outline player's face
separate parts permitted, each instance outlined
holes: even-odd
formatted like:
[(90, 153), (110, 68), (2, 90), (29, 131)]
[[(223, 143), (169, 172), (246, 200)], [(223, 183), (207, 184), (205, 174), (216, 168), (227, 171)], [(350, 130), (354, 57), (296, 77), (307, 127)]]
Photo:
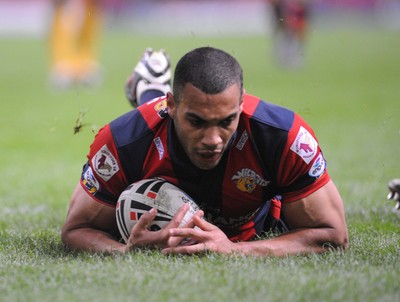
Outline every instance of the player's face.
[(170, 116), (174, 121), (176, 133), (187, 155), (194, 165), (201, 169), (207, 170), (215, 167), (219, 162), (232, 136), (237, 128), (243, 104), (241, 97), (241, 92), (239, 86), (235, 84), (218, 94), (206, 94), (191, 84), (187, 84), (182, 92), (181, 97), (178, 103), (175, 102), (174, 97), (170, 92), (167, 96), (168, 112)]

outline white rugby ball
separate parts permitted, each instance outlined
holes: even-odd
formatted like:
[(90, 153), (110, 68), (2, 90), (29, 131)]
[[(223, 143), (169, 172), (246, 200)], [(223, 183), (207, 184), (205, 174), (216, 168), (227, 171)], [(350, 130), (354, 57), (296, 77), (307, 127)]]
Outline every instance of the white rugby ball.
[(161, 178), (151, 178), (136, 182), (128, 186), (121, 194), (117, 202), (116, 211), (116, 218), (119, 231), (124, 241), (127, 242), (133, 227), (144, 213), (148, 212), (152, 208), (156, 208), (158, 212), (156, 217), (148, 229), (153, 231), (157, 231), (169, 223), (169, 222), (181, 206), (186, 203), (190, 203), (190, 208), (182, 220), (181, 226), (185, 225), (190, 219), (199, 209), (197, 205), (190, 196), (174, 185)]

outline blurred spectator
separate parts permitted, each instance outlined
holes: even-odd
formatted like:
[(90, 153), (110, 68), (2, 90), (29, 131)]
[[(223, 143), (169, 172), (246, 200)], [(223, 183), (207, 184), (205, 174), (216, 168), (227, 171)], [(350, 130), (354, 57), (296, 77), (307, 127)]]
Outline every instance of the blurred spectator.
[(289, 68), (296, 68), (304, 65), (305, 46), (309, 17), (309, 0), (268, 0), (271, 5), (272, 9), (274, 24), (274, 55), (278, 63), (282, 66)]
[(88, 86), (98, 86), (101, 82), (102, 78), (98, 61), (97, 52), (98, 40), (101, 27), (101, 1), (91, 0), (53, 0), (54, 8), (54, 13), (51, 26), (50, 39), (51, 62), (50, 81), (53, 86), (58, 89), (66, 89), (78, 84)]

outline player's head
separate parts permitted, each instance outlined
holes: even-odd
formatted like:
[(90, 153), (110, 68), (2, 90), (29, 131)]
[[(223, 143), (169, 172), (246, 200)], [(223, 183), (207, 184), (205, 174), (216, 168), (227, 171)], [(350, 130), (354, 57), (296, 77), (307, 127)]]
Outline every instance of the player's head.
[(201, 169), (212, 169), (219, 163), (231, 139), (237, 128), (243, 105), (243, 83), (242, 70), (237, 60), (225, 52), (211, 47), (205, 47), (196, 49), (188, 53), (178, 62), (175, 71), (173, 90), (174, 94), (167, 93), (168, 114), (173, 119), (176, 134), (185, 152), (194, 165)]
[(241, 93), (243, 88), (243, 74), (241, 66), (235, 58), (226, 52), (212, 47), (202, 47), (193, 50), (184, 55), (177, 63), (174, 74), (173, 88), (173, 92), (176, 102), (180, 102), (180, 98), (183, 88), (189, 83), (203, 92), (207, 94), (216, 94), (221, 92), (233, 84), (237, 84)]

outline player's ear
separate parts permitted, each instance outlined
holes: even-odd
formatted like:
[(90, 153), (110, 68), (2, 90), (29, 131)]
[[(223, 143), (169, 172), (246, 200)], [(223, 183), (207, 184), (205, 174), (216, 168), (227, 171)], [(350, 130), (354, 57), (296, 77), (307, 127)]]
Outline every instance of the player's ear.
[(172, 93), (171, 92), (167, 92), (167, 107), (168, 115), (173, 119), (175, 118), (176, 112), (176, 106), (175, 99)]
[(244, 111), (243, 110), (244, 101), (242, 100), (244, 100), (244, 96), (246, 92), (244, 88), (242, 91), (240, 102), (240, 112)]

